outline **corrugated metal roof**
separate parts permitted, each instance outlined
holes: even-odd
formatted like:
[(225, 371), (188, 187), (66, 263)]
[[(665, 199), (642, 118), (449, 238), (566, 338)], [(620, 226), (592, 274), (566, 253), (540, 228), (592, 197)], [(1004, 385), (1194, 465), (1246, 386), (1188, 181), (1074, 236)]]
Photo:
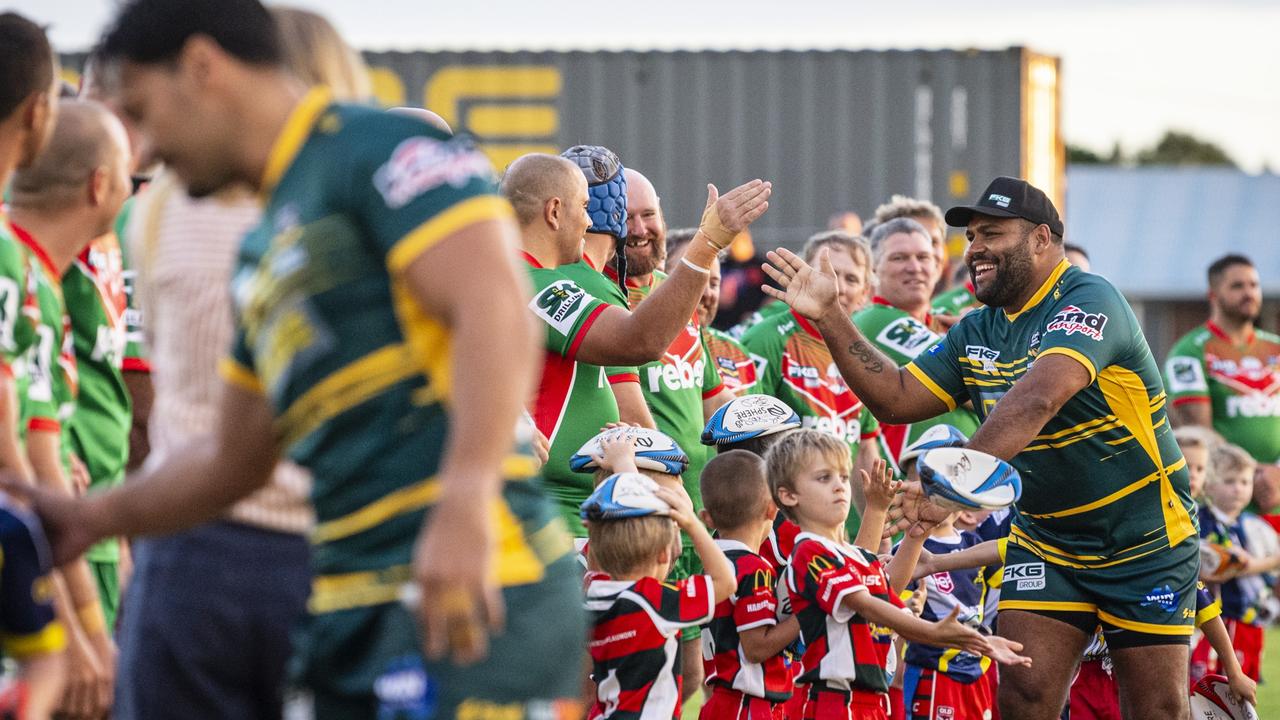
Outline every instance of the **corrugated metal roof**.
[(1108, 166), (1072, 165), (1067, 169), (1066, 240), (1084, 246), (1090, 254), (1093, 270), (1111, 279), (1128, 297), (1142, 299), (1187, 299), (1203, 297), (1207, 289), (1205, 271), (1213, 260), (1232, 251), (1250, 257), (1260, 272), (1265, 297), (1280, 294), (1280, 176), (1272, 174), (1253, 176), (1232, 169), (1164, 167), (1156, 168), (1124, 168)]

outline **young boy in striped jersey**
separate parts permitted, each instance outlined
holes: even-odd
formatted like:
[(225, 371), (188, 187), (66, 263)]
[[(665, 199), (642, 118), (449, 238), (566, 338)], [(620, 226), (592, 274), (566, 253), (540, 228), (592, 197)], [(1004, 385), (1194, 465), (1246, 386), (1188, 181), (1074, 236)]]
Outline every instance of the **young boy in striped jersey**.
[(717, 531), (716, 543), (734, 565), (736, 584), (732, 594), (716, 606), (714, 617), (702, 635), (706, 682), (712, 693), (700, 713), (701, 720), (781, 720), (782, 703), (791, 697), (793, 688), (792, 675), (782, 651), (799, 636), (799, 624), (793, 615), (779, 623), (775, 570), (755, 550), (761, 546), (772, 527), (777, 510), (769, 494), (764, 463), (759, 456), (744, 450), (734, 450), (716, 455), (706, 466), (699, 481), (704, 507), (700, 514), (705, 523)]
[[(735, 586), (734, 568), (694, 513), (691, 500), (682, 489), (662, 486), (636, 472), (634, 459), (618, 458), (619, 446), (630, 449), (630, 441), (610, 442), (602, 449), (612, 468), (621, 472), (605, 480), (582, 506), (582, 517), (588, 524), (590, 563), (599, 571), (587, 573), (585, 605), (591, 620), (589, 647), (596, 693), (587, 719), (630, 720), (681, 717), (680, 635), (683, 628), (699, 626), (711, 620), (716, 605), (730, 596)], [(679, 528), (688, 535), (705, 571), (671, 584), (663, 582), (680, 553)]]

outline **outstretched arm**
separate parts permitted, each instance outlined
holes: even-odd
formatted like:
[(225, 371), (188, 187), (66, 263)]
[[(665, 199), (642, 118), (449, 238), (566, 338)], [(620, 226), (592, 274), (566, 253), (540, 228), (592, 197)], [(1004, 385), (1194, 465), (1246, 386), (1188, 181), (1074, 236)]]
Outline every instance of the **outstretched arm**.
[(816, 270), (788, 249), (769, 252), (764, 270), (782, 289), (763, 286), (765, 293), (785, 302), (798, 313), (816, 322), (844, 380), (875, 416), (884, 422), (902, 424), (931, 418), (946, 412), (948, 407), (914, 376), (902, 368), (863, 336), (836, 301), (838, 283), (825, 248), (819, 252)]
[(1055, 353), (1041, 356), (1032, 364), (1031, 368), (999, 401), (970, 440), (968, 447), (1008, 460), (1026, 448), (1049, 420), (1053, 418), (1070, 398), (1091, 384), (1090, 372), (1080, 362), (1064, 354)]

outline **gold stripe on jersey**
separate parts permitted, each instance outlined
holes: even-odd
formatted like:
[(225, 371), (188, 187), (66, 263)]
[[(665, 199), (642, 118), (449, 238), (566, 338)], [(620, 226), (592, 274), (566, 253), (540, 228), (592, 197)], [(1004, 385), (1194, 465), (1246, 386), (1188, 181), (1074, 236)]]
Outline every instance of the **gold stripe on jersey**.
[(286, 446), (305, 438), (334, 417), (377, 396), (390, 387), (411, 377), (421, 374), (420, 366), (414, 363), (410, 349), (406, 344), (397, 343), (382, 347), (350, 363), (316, 383), (282, 412), (276, 424), (283, 442)]
[(60, 653), (66, 647), (66, 635), (62, 624), (54, 619), (39, 631), (28, 635), (16, 635), (8, 634), (0, 635), (0, 646), (5, 654), (17, 661), (21, 661), (35, 655)]
[(1061, 549), (1047, 543), (1042, 543), (1034, 540), (1017, 525), (1012, 525), (1010, 529), (1009, 541), (1026, 548), (1038, 551), (1037, 555), (1045, 552), (1062, 557), (1082, 561), (1103, 561), (1107, 557), (1099, 555), (1077, 555)]
[(1005, 318), (1011, 323), (1023, 314), (1036, 306), (1044, 299), (1065, 271), (1070, 268), (1071, 265), (1064, 257), (1024, 306), (1016, 312), (1010, 313), (1004, 309)]
[(1098, 618), (1102, 621), (1123, 629), (1149, 634), (1173, 636), (1188, 636), (1192, 634), (1194, 627), (1192, 622), (1176, 625), (1167, 625), (1148, 623), (1121, 618), (1100, 609), (1097, 612)]
[(1105, 415), (1053, 433), (1037, 435), (1033, 440), (1040, 441), (1051, 441), (1061, 439), (1067, 436), (1090, 429), (1097, 426), (1098, 424), (1115, 422), (1119, 420), (1113, 415)]
[[(317, 524), (311, 534), (311, 543), (318, 544), (340, 540), (370, 529), (385, 521), (402, 514), (419, 510), (434, 504), (439, 498), (441, 488), (437, 477), (431, 477), (391, 492), (372, 502), (348, 514)], [(511, 455), (504, 459), (501, 470), (504, 478), (510, 480), (527, 478), (537, 472), (533, 459), (526, 456)]]
[(260, 380), (252, 370), (231, 358), (223, 358), (219, 364), (218, 370), (222, 378), (230, 384), (253, 394), (264, 395), (265, 390)]
[(1114, 419), (1108, 422), (1080, 432), (1071, 436), (1026, 447), (1024, 451), (1038, 451), (1063, 448), (1102, 433), (1117, 429), (1123, 426), (1119, 419)]
[(1010, 382), (1003, 380), (986, 380), (965, 376), (961, 379), (966, 386), (981, 387), (989, 387), (1006, 388), (1010, 386)]
[(387, 266), (394, 273), (401, 272), (416, 258), (441, 240), (476, 223), (489, 220), (514, 218), (514, 211), (504, 198), (492, 195), (482, 195), (463, 200), (439, 212), (397, 241), (387, 254)]
[(291, 165), (308, 138), (313, 127), (321, 114), (333, 101), (332, 92), (323, 86), (315, 86), (309, 90), (291, 112), (282, 131), (277, 137), (269, 153), (258, 193), (261, 201), (265, 204), (284, 174)]
[[(429, 405), (436, 402), (447, 403), (450, 397), (452, 385), (451, 380), (452, 337), (448, 329), (438, 320), (426, 314), (421, 305), (411, 294), (400, 275), (392, 275), (392, 299), (397, 318), (407, 345), (411, 350), (410, 364), (426, 373), (428, 384), (414, 393), (413, 401), (420, 405)], [(501, 349), (494, 348), (495, 353)]]
[[(966, 356), (957, 357), (961, 363), (969, 366), (977, 372), (994, 376), (1014, 377), (1026, 371), (1026, 364), (1030, 357), (1026, 356), (1010, 362), (991, 361), (989, 364), (997, 368), (995, 372), (988, 370), (988, 362)], [(1005, 367), (1005, 371), (998, 370)]]
[(1099, 373), (1098, 386), (1113, 414), (1119, 417), (1151, 459), (1159, 474), (1160, 500), (1169, 546), (1173, 546), (1184, 539), (1196, 534), (1196, 528), (1190, 515), (1173, 488), (1169, 473), (1185, 465), (1185, 460), (1167, 467), (1160, 454), (1155, 429), (1151, 416), (1152, 398), (1147, 394), (1144, 382), (1138, 374), (1123, 367), (1113, 365), (1105, 368)]
[(1058, 519), (1092, 511), (1108, 505), (1143, 488), (1149, 484), (1167, 476), (1185, 467), (1186, 462), (1183, 457), (1174, 463), (1132, 483), (1108, 495), (1086, 504), (1050, 513), (1022, 513), (1028, 517), (1048, 519)]
[(949, 395), (931, 378), (920, 369), (913, 362), (906, 365), (906, 370), (913, 376), (927, 389), (935, 396), (942, 401), (949, 411), (956, 409), (957, 405), (956, 400)]
[(1012, 610), (1040, 610), (1064, 612), (1076, 612), (1097, 613), (1098, 609), (1096, 605), (1090, 603), (1065, 601), (1006, 600), (1002, 598), (998, 602), (997, 611)]
[(1083, 570), (1091, 570), (1111, 567), (1133, 561), (1168, 549), (1163, 537), (1153, 539), (1120, 551), (1112, 555), (1110, 560), (1100, 562), (1074, 561), (1066, 558), (1073, 557), (1080, 558), (1059, 550), (1050, 545), (1036, 541), (1022, 534), (1010, 535), (1010, 542), (1025, 549), (1044, 560), (1053, 564)]
[(1211, 604), (1197, 612), (1195, 619), (1195, 625), (1197, 628), (1201, 627), (1206, 623), (1220, 616), (1222, 611), (1220, 600), (1215, 599)]
[[(938, 658), (938, 671), (944, 673), (948, 672), (950, 662), (960, 655), (963, 651), (952, 648), (944, 651)], [(985, 656), (979, 656), (981, 672), (985, 673), (991, 664), (991, 659)]]
[(1089, 372), (1089, 384), (1095, 383), (1098, 373), (1096, 367), (1092, 361), (1082, 353), (1074, 349), (1066, 347), (1052, 347), (1045, 350), (1039, 354), (1040, 358), (1051, 355), (1057, 354), (1064, 355), (1073, 359), (1080, 363)]

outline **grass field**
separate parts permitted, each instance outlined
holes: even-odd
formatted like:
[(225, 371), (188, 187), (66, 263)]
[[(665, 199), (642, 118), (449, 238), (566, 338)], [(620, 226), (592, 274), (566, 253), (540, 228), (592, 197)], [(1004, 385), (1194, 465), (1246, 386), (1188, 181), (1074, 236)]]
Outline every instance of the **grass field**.
[[(1263, 677), (1271, 680), (1259, 686), (1258, 697), (1258, 710), (1260, 719), (1280, 718), (1280, 627), (1268, 629), (1265, 646), (1271, 650), (1264, 656), (1263, 669)], [(701, 695), (697, 695), (684, 705), (681, 720), (696, 720), (702, 703)]]

